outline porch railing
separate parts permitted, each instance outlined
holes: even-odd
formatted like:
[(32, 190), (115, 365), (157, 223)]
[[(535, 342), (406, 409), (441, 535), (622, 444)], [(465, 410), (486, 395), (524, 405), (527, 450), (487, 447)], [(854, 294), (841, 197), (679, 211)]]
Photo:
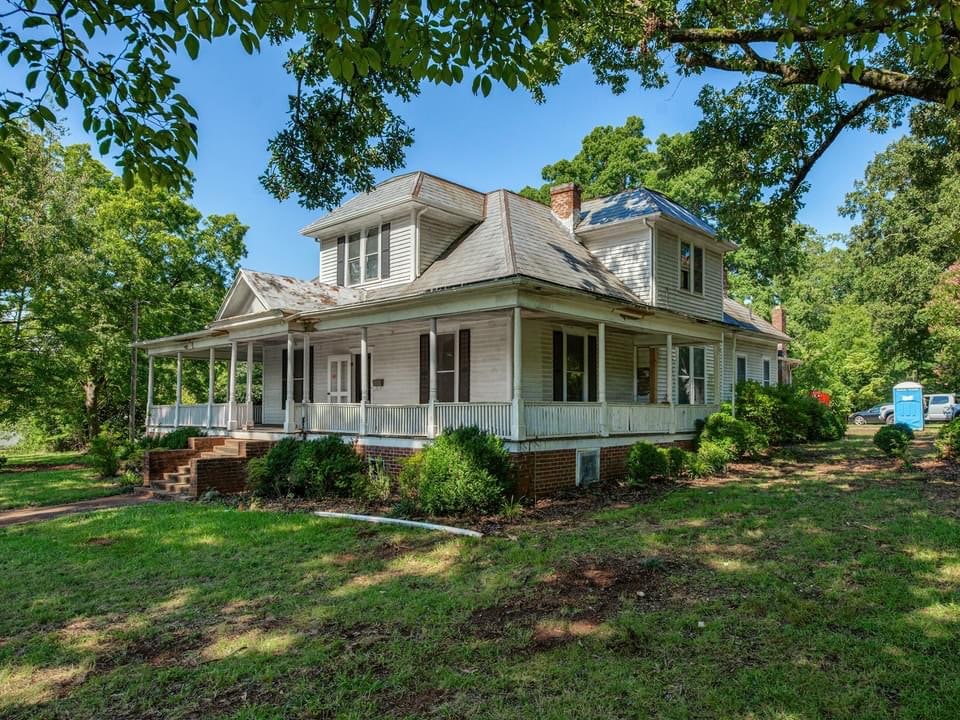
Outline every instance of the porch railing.
[(600, 434), (603, 406), (599, 403), (567, 403), (545, 402), (526, 402), (524, 415), (527, 436), (533, 438), (579, 436)]
[(302, 421), (302, 429), (311, 432), (327, 432), (353, 434), (359, 433), (361, 429), (361, 404), (315, 403), (303, 403), (296, 406), (295, 416), (298, 420), (298, 424)]
[(150, 425), (158, 427), (173, 427), (175, 423), (175, 405), (153, 405), (150, 412)]
[(368, 405), (367, 410), (367, 433), (371, 435), (394, 436), (426, 436), (428, 432), (428, 405)]
[(608, 407), (608, 431), (612, 434), (668, 433), (671, 431), (672, 411), (670, 405), (648, 405), (611, 403)]
[(503, 437), (509, 437), (511, 433), (511, 403), (499, 402), (467, 403), (441, 403), (436, 405), (437, 431), (468, 426), (476, 426), (490, 433)]

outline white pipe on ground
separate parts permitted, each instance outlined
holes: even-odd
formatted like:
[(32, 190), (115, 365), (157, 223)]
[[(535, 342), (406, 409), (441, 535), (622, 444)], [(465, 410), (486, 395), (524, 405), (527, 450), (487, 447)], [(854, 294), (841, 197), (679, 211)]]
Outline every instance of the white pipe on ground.
[(483, 537), (482, 533), (472, 530), (437, 524), (377, 516), (369, 516), (356, 514), (321, 511), (315, 511), (314, 514), (319, 517), (338, 519), (347, 519), (380, 524), (391, 524), (446, 532), (452, 534), (478, 538)]

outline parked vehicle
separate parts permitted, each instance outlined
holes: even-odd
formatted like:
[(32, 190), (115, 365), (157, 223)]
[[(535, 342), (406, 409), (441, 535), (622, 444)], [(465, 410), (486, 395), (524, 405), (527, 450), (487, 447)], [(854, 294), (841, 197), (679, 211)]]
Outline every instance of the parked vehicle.
[(881, 404), (870, 408), (853, 413), (848, 418), (848, 422), (858, 425), (871, 424), (892, 424), (894, 421), (894, 406), (891, 404)]
[(956, 417), (960, 416), (960, 406), (957, 401), (955, 393), (939, 393), (939, 394), (924, 395), (924, 418), (926, 422), (948, 422)]

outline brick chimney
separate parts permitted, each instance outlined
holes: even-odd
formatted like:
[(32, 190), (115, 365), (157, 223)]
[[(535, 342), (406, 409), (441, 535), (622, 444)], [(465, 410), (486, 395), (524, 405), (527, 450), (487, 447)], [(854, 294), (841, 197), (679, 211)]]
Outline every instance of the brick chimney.
[(786, 334), (786, 325), (787, 319), (785, 310), (782, 305), (776, 305), (771, 310), (771, 323), (779, 332)]
[(581, 188), (575, 183), (567, 183), (551, 188), (551, 209), (555, 216), (565, 225), (572, 230), (578, 221), (581, 208)]

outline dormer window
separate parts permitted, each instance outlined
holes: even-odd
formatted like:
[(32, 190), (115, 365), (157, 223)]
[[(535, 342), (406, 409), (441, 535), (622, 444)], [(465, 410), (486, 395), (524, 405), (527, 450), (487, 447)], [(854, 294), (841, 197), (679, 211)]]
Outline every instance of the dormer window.
[(390, 277), (390, 222), (378, 226), (374, 226), (337, 238), (337, 284), (351, 286), (379, 279), (383, 280)]
[(703, 294), (703, 273), (704, 257), (702, 248), (685, 241), (680, 241), (680, 249), (679, 256), (680, 268), (679, 285), (681, 290), (699, 294)]

